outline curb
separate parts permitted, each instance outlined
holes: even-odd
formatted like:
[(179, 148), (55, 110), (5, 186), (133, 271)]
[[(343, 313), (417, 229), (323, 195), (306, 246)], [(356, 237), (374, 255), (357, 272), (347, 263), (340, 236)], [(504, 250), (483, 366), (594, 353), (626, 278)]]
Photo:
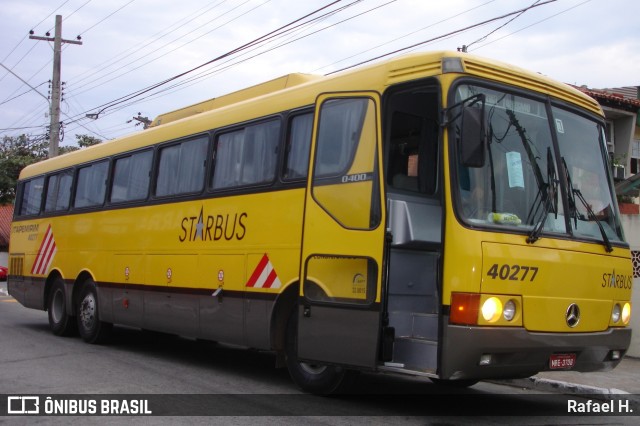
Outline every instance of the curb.
[(630, 393), (626, 391), (614, 388), (605, 388), (561, 381), (533, 376), (525, 379), (497, 380), (488, 381), (492, 383), (527, 389), (537, 390), (543, 392), (583, 395), (588, 395), (600, 399), (610, 399), (614, 396), (623, 395), (629, 395)]

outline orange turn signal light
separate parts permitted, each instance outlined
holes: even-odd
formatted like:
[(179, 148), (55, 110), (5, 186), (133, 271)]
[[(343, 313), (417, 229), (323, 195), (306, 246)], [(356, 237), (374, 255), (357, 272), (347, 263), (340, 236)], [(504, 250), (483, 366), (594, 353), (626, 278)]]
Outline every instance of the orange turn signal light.
[(450, 312), (450, 324), (471, 325), (477, 325), (480, 299), (480, 294), (468, 293), (452, 293)]

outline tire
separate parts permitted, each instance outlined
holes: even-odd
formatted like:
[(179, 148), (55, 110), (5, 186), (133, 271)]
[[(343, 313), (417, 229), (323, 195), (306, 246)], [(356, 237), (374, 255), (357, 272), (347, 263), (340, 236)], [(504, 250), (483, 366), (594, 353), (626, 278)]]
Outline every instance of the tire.
[(316, 364), (299, 361), (297, 355), (297, 310), (294, 309), (289, 318), (287, 325), (285, 348), (286, 352), (286, 364), (290, 375), (295, 384), (302, 390), (313, 394), (326, 395), (344, 392), (348, 385), (352, 384), (355, 378), (356, 372), (345, 369), (341, 367), (321, 364)]
[(80, 293), (76, 310), (77, 316), (77, 326), (80, 335), (85, 342), (93, 344), (102, 343), (109, 337), (112, 328), (112, 324), (100, 321), (99, 308), (96, 284), (93, 280), (89, 279), (83, 283)]
[(58, 277), (53, 282), (48, 297), (47, 304), (48, 318), (50, 328), (54, 335), (61, 336), (70, 336), (76, 334), (77, 330), (75, 317), (69, 315), (67, 311), (66, 300), (66, 293), (64, 281)]

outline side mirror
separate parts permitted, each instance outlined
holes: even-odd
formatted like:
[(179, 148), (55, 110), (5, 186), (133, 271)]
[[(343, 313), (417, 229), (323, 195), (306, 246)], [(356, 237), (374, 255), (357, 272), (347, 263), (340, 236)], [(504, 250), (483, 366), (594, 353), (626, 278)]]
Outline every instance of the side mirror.
[(479, 168), (484, 166), (485, 162), (487, 142), (487, 128), (485, 120), (484, 107), (484, 102), (481, 107), (473, 106), (462, 106), (461, 126), (460, 145), (459, 143), (460, 158), (462, 165), (471, 168)]

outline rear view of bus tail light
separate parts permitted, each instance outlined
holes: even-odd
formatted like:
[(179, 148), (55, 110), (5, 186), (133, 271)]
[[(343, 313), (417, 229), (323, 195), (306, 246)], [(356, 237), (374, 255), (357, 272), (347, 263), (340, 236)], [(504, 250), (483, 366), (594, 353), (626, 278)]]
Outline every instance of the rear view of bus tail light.
[(480, 295), (471, 293), (452, 293), (450, 316), (450, 323), (464, 325), (477, 325), (480, 299)]

